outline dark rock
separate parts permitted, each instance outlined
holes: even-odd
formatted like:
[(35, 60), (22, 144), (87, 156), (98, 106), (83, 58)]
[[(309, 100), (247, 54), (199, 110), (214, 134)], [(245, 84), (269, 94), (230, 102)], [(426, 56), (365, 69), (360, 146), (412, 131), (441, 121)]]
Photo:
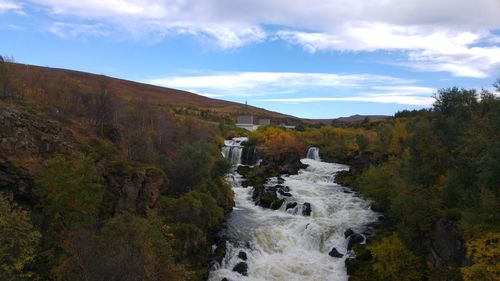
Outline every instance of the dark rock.
[(221, 279), (221, 281), (230, 281), (226, 278), (222, 278), (224, 279)]
[(467, 256), (466, 249), (464, 241), (460, 239), (454, 234), (458, 231), (458, 224), (457, 222), (444, 219), (440, 219), (436, 222), (432, 236), (431, 250), (428, 256), (434, 265), (449, 266), (467, 266), (471, 263)]
[(292, 197), (292, 194), (288, 192), (283, 191), (282, 189), (278, 189), (278, 193), (283, 196), (288, 197)]
[(238, 165), (236, 172), (237, 170), (237, 173), (243, 176), (246, 176), (252, 169), (252, 168), (248, 166), (240, 165), (239, 167)]
[(128, 212), (145, 215), (148, 209), (153, 208), (156, 204), (161, 194), (166, 188), (168, 184), (168, 180), (162, 170), (152, 167), (134, 168), (128, 167), (120, 163), (108, 168), (103, 176), (108, 187), (106, 191), (104, 201), (109, 203), (107, 212), (113, 215), (124, 212)]
[(350, 229), (347, 229), (344, 233), (345, 238), (347, 238), (353, 234), (354, 234), (354, 231), (353, 230), (349, 228)]
[(343, 256), (343, 254), (339, 253), (336, 248), (332, 248), (332, 249), (329, 253), (330, 256), (333, 257), (338, 258), (342, 258)]
[(214, 259), (210, 259), (212, 260), (209, 260), (208, 264), (209, 270), (214, 271), (212, 270), (217, 270), (219, 268), (220, 264)]
[(283, 185), (279, 184), (275, 186), (278, 190), (282, 190), (286, 192), (289, 192), (290, 190), (291, 189), (287, 186), (285, 186)]
[(243, 262), (240, 262), (234, 266), (233, 271), (237, 272), (244, 276), (248, 276), (248, 267), (247, 263)]
[(10, 191), (14, 195), (14, 199), (18, 202), (23, 202), (32, 205), (36, 204), (37, 200), (36, 196), (32, 191), (35, 187), (35, 182), (34, 180), (27, 170), (21, 167), (16, 167), (14, 164), (0, 156), (0, 190), (6, 190)]
[(279, 177), (277, 178), (278, 184), (283, 184), (285, 180), (281, 177)]
[(362, 234), (366, 237), (370, 237), (374, 235), (374, 229), (371, 227), (369, 227), (363, 231)]
[(264, 187), (263, 185), (256, 185), (253, 192), (252, 197), (256, 204), (260, 206), (265, 208), (269, 208), (275, 210), (280, 208), (284, 201), (283, 199), (279, 199), (277, 195), (276, 188), (273, 186)]
[(247, 259), (247, 255), (244, 251), (240, 251), (238, 254), (238, 257), (243, 260), (246, 261)]
[(287, 203), (286, 208), (286, 210), (295, 208), (298, 204), (297, 202), (290, 202), (292, 203)]
[(242, 152), (241, 158), (243, 166), (244, 165), (255, 165), (257, 162), (259, 158), (259, 152), (255, 146), (244, 146)]
[(217, 242), (215, 250), (212, 255), (212, 259), (218, 262), (218, 264), (221, 264), (226, 254), (226, 244), (225, 240), (217, 241)]
[(307, 202), (306, 201), (303, 205), (302, 210), (302, 215), (306, 216), (310, 216), (312, 211), (311, 206), (311, 204)]
[(354, 244), (358, 244), (363, 242), (364, 240), (364, 239), (363, 235), (359, 234), (354, 234), (350, 236), (349, 235), (349, 239), (347, 249), (350, 250), (351, 250)]
[(348, 275), (352, 275), (353, 273), (357, 271), (360, 266), (360, 261), (354, 258), (349, 258), (345, 260), (345, 264), (346, 270)]

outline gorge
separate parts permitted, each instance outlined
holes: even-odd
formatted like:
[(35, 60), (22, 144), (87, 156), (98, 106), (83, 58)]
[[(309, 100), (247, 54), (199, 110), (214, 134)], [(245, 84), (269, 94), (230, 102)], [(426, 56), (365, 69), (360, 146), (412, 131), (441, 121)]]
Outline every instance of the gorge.
[[(355, 254), (347, 249), (351, 237), (346, 237), (345, 232), (349, 229), (355, 233), (360, 233), (364, 238), (372, 232), (367, 225), (376, 221), (378, 214), (370, 210), (370, 202), (363, 200), (349, 189), (337, 184), (333, 181), (337, 172), (348, 169), (349, 166), (319, 161), (319, 148), (310, 148), (305, 159), (300, 160), (309, 167), (299, 170), (298, 175), (285, 175), (281, 178), (273, 177), (267, 179), (265, 186), (271, 186), (279, 183), (288, 188), (290, 196), (277, 195), (285, 201), (278, 210), (264, 208), (255, 204), (252, 198), (252, 187), (243, 187), (242, 182), (246, 180), (235, 170), (241, 163), (241, 155), (246, 138), (235, 138), (226, 141), (221, 153), (232, 161), (233, 167), (226, 179), (231, 183), (235, 196), (235, 206), (227, 219), (226, 228), (219, 234), (226, 240), (226, 254), (221, 263), (212, 266), (209, 281), (232, 280), (348, 280), (344, 261)], [(343, 253), (335, 258), (335, 254)], [(304, 211), (309, 208), (309, 212)]]

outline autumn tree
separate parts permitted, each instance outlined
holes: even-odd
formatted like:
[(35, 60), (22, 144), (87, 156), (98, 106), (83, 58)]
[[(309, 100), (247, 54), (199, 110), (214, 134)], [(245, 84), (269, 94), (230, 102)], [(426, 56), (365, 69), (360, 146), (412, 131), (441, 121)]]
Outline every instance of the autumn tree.
[(61, 257), (59, 265), (53, 270), (56, 280), (99, 281), (134, 281), (138, 280), (149, 281), (167, 281), (186, 280), (185, 271), (181, 266), (175, 265), (172, 250), (170, 243), (174, 237), (170, 228), (153, 215), (148, 218), (139, 217), (129, 214), (123, 214), (106, 221), (100, 230), (96, 232), (84, 231), (74, 232), (64, 244), (65, 255)]
[(29, 266), (32, 265), (37, 255), (38, 245), (42, 236), (36, 228), (31, 223), (31, 219), (29, 213), (15, 204), (2, 193), (0, 193), (0, 278), (7, 281), (28, 280), (34, 280), (36, 276), (34, 272), (30, 271)]
[(470, 239), (467, 244), (468, 253), (474, 264), (470, 266), (462, 268), (462, 271), (465, 281), (473, 281), (477, 280), (492, 281), (497, 280), (500, 275), (500, 266), (498, 262), (500, 259), (500, 233), (488, 233), (480, 237)]
[(372, 245), (368, 246), (368, 248), (371, 252), (374, 260), (372, 265), (372, 269), (375, 275), (373, 280), (388, 281), (415, 281), (423, 279), (421, 270), (423, 269), (422, 262), (412, 253), (408, 250), (395, 233)]
[(87, 225), (93, 222), (97, 213), (100, 202), (102, 187), (100, 180), (95, 173), (93, 160), (89, 157), (81, 156), (77, 159), (70, 161), (60, 155), (48, 161), (48, 167), (39, 181), (41, 187), (35, 191), (41, 197), (42, 203), (42, 211), (50, 222), (64, 229), (68, 229), (74, 227)]

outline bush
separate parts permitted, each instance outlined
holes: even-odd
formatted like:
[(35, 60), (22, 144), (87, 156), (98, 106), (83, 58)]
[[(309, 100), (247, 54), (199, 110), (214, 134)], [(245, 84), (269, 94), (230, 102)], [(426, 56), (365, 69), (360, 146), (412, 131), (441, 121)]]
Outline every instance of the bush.
[(31, 280), (35, 279), (35, 274), (29, 270), (29, 266), (33, 263), (37, 254), (37, 249), (41, 238), (41, 234), (34, 227), (31, 223), (29, 213), (10, 201), (3, 193), (0, 193), (0, 275), (2, 280), (10, 281), (19, 280)]

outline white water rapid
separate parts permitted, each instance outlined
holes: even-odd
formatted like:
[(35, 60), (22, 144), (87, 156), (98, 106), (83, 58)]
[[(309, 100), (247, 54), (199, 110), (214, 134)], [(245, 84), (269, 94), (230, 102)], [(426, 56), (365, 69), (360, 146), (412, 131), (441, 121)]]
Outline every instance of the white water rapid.
[(224, 146), (221, 151), (223, 156), (227, 159), (230, 159), (232, 163), (236, 165), (241, 164), (241, 157), (243, 149), (243, 143), (249, 140), (245, 137), (237, 137), (239, 138), (234, 138), (231, 140), (225, 140), (224, 142)]
[(319, 161), (321, 160), (319, 154), (319, 148), (315, 147), (310, 147), (307, 152), (306, 158), (315, 160)]
[[(348, 279), (344, 262), (347, 256), (352, 255), (347, 249), (347, 242), (343, 233), (349, 228), (359, 233), (366, 231), (366, 225), (377, 220), (378, 215), (369, 209), (369, 202), (358, 197), (348, 189), (333, 182), (334, 175), (339, 171), (347, 169), (345, 165), (327, 163), (311, 159), (300, 160), (309, 166), (297, 175), (285, 176), (283, 185), (288, 186), (293, 197), (283, 197), (286, 201), (279, 210), (271, 210), (256, 206), (252, 200), (252, 187), (241, 187), (242, 178), (234, 170), (226, 177), (233, 187), (235, 195), (235, 206), (227, 221), (227, 227), (221, 234), (228, 239), (226, 254), (220, 266), (210, 272), (209, 281), (235, 280), (267, 281), (274, 280), (287, 281), (310, 280), (319, 281), (323, 280), (344, 281)], [(228, 147), (223, 148), (223, 154), (237, 164), (242, 162), (234, 159), (234, 154), (227, 152), (233, 150), (237, 143), (241, 144), (241, 137), (227, 142)], [(311, 216), (304, 216), (296, 210), (306, 202), (310, 203), (312, 208)], [(248, 277), (232, 270), (240, 262), (245, 262), (248, 266)], [(345, 256), (341, 258), (330, 257), (328, 253), (334, 247)], [(298, 202), (297, 208), (286, 210), (286, 205), (293, 202)], [(240, 252), (244, 252), (247, 258), (246, 262), (239, 256)], [(277, 178), (269, 179), (273, 184), (277, 184)]]

